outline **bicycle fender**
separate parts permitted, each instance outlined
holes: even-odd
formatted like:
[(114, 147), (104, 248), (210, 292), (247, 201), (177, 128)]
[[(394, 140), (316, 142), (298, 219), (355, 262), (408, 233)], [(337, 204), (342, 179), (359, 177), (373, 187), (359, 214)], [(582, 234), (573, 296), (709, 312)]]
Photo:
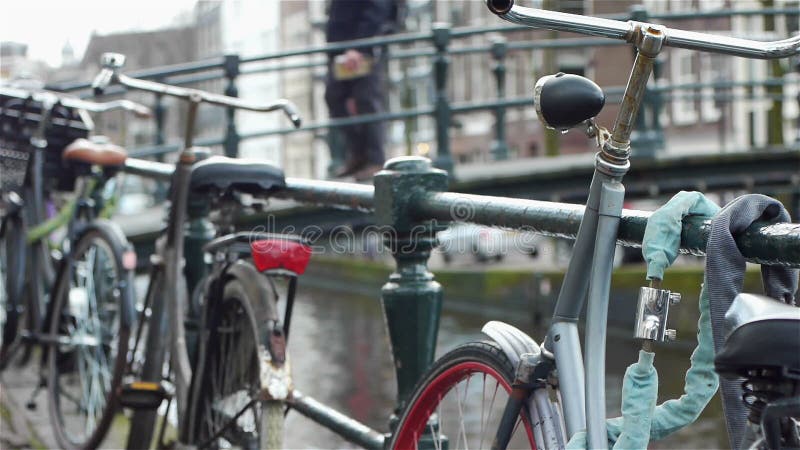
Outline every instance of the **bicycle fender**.
[(515, 369), (518, 367), (520, 360), (520, 355), (527, 353), (539, 354), (540, 350), (539, 345), (529, 336), (525, 333), (511, 325), (500, 321), (490, 321), (484, 325), (481, 331), (493, 340), (499, 345), (510, 361)]
[[(122, 281), (120, 288), (128, 291), (126, 296), (120, 296), (121, 300), (121, 315), (122, 325), (127, 326), (132, 326), (136, 319), (135, 305), (132, 303), (135, 298), (133, 290), (133, 277), (136, 264), (135, 252), (119, 225), (107, 219), (96, 219), (77, 230), (76, 235), (76, 239), (72, 242), (77, 242), (85, 235), (93, 231), (102, 235), (112, 244), (114, 253), (118, 259), (117, 264), (126, 272), (122, 276)], [(123, 301), (126, 297), (130, 302)]]
[(225, 276), (237, 279), (243, 286), (247, 292), (249, 298), (259, 304), (255, 305), (251, 305), (256, 316), (257, 323), (263, 324), (269, 321), (278, 321), (278, 314), (276, 304), (273, 300), (274, 292), (270, 283), (266, 276), (262, 274), (252, 265), (240, 260), (228, 267), (225, 272)]

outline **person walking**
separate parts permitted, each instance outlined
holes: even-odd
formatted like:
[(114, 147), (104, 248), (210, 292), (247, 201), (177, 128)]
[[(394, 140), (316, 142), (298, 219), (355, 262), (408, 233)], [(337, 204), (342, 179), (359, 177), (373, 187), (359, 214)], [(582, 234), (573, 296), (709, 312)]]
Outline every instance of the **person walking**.
[[(331, 118), (336, 119), (385, 112), (385, 91), (384, 85), (385, 63), (381, 46), (357, 47), (329, 53), (325, 98)], [(392, 31), (393, 21), (394, 0), (330, 0), (325, 38), (329, 43), (374, 37)], [(336, 177), (354, 176), (358, 181), (370, 179), (374, 173), (381, 169), (385, 159), (384, 152), (385, 129), (382, 121), (342, 127), (346, 149), (345, 166), (335, 173)]]

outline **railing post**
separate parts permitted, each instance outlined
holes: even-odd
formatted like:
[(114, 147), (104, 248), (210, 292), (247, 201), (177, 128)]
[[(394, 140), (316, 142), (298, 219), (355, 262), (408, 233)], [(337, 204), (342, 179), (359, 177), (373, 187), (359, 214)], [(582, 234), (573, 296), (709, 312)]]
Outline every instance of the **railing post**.
[[(651, 113), (651, 128), (653, 135), (652, 144), (654, 151), (661, 151), (665, 149), (665, 140), (663, 128), (661, 121), (661, 112), (664, 106), (663, 94), (660, 89), (646, 88), (645, 95), (650, 95), (652, 112)], [(664, 63), (663, 59), (655, 59), (653, 70), (653, 80), (659, 80), (662, 76)]]
[[(155, 100), (153, 108), (153, 115), (155, 122), (155, 132), (154, 143), (156, 146), (160, 146), (164, 145), (166, 141), (165, 136), (165, 129), (166, 107), (165, 107), (162, 94), (155, 94)], [(156, 185), (154, 196), (156, 202), (160, 203), (167, 199), (167, 189), (165, 183), (159, 181)], [(164, 154), (160, 152), (155, 159), (160, 162), (164, 162)], [(157, 82), (162, 82), (164, 81), (158, 78)]]
[(330, 162), (328, 166), (328, 176), (334, 178), (336, 173), (340, 171), (344, 166), (345, 162), (345, 137), (341, 127), (334, 127), (328, 126), (325, 138), (330, 154)]
[[(800, 147), (800, 113), (798, 113), (797, 122), (797, 129), (796, 142)], [(795, 68), (796, 72), (800, 73), (800, 58), (798, 58), (796, 62)], [(800, 93), (798, 93), (797, 97), (798, 107), (800, 110)]]
[[(165, 136), (164, 132), (165, 126), (165, 119), (166, 109), (164, 105), (162, 94), (155, 94), (155, 100), (153, 108), (153, 115), (155, 122), (155, 133), (154, 144), (161, 147), (165, 142)], [(163, 154), (161, 154), (157, 157), (160, 162), (163, 160)], [(155, 80), (158, 82), (162, 82), (162, 80)]]
[(437, 147), (435, 166), (452, 174), (453, 163), (449, 145), (449, 131), (451, 124), (451, 112), (447, 92), (447, 75), (449, 63), (448, 49), (451, 31), (450, 25), (445, 23), (434, 23), (432, 31), (433, 43), (436, 49), (436, 55), (434, 59), (434, 69), (436, 96), (435, 103), (435, 112)]
[[(225, 95), (233, 97), (238, 97), (238, 90), (235, 83), (236, 79), (240, 73), (240, 57), (235, 53), (230, 55), (225, 55), (224, 62), (224, 66), (225, 76), (228, 82), (224, 91)], [(227, 114), (227, 127), (224, 145), (224, 150), (227, 157), (237, 157), (240, 138), (237, 129), (235, 121), (235, 108), (228, 108), (226, 112)]]
[[(507, 44), (506, 39), (502, 37), (498, 37), (492, 43), (491, 50), (491, 54), (495, 62), (493, 69), (497, 88), (497, 99), (501, 101), (505, 99), (506, 90), (505, 88), (506, 70), (505, 59), (507, 52)], [(506, 108), (502, 106), (495, 107), (495, 139), (491, 145), (491, 152), (496, 160), (503, 160), (508, 158), (508, 148), (506, 140), (505, 125), (505, 116)]]
[(436, 245), (435, 232), (440, 229), (436, 222), (421, 222), (413, 219), (413, 199), (428, 192), (447, 191), (448, 177), (446, 172), (432, 167), (429, 159), (415, 156), (393, 158), (386, 162), (383, 169), (374, 176), (375, 194), (375, 214), (377, 223), (385, 229), (385, 244), (395, 258), (396, 269), (382, 289), (382, 304), (392, 349), (398, 385), (398, 400), (395, 412), (399, 412), (410, 395), (415, 384), (433, 361), (442, 303), (442, 287), (428, 270), (427, 263), (431, 251)]

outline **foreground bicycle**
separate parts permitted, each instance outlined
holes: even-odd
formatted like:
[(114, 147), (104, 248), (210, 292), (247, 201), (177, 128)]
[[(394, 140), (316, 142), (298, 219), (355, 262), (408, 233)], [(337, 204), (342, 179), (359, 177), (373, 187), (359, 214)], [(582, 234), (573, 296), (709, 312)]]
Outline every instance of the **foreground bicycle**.
[[(118, 226), (106, 219), (113, 208), (114, 179), (125, 157), (124, 149), (111, 144), (95, 142), (85, 139), (93, 125), (85, 111), (103, 112), (121, 109), (147, 116), (149, 109), (129, 101), (97, 103), (76, 99), (45, 91), (31, 92), (10, 88), (0, 88), (3, 126), (2, 135), (6, 159), (16, 155), (15, 172), (10, 164), (4, 164), (4, 197), (8, 200), (2, 220), (3, 265), (6, 301), (1, 355), (3, 364), (12, 361), (21, 352), (23, 363), (35, 345), (42, 346), (42, 370), (39, 388), (47, 386), (50, 418), (58, 442), (64, 448), (94, 448), (103, 440), (116, 412), (115, 397), (126, 359), (133, 314), (132, 272), (135, 256)], [(56, 215), (40, 222), (32, 221), (42, 217), (40, 209), (53, 190), (70, 190), (74, 187), (74, 197), (67, 201)], [(42, 266), (50, 264), (50, 235), (61, 227), (67, 228), (58, 247), (60, 257), (50, 289)], [(29, 407), (35, 407), (37, 389), (31, 396)], [(17, 186), (11, 186), (11, 179), (17, 179)]]
[[(541, 121), (557, 131), (583, 126), (599, 147), (589, 196), (551, 326), (541, 346), (523, 332), (500, 322), (489, 322), (482, 330), (494, 341), (466, 344), (441, 357), (420, 380), (401, 416), (389, 447), (398, 449), (425, 448), (564, 448), (568, 442), (575, 448), (607, 448), (609, 440), (605, 415), (605, 341), (612, 263), (624, 196), (623, 177), (630, 167), (630, 135), (654, 61), (664, 45), (745, 57), (768, 59), (788, 57), (800, 53), (800, 36), (778, 42), (760, 42), (678, 30), (644, 23), (616, 21), (521, 7), (510, 0), (487, 0), (488, 8), (503, 19), (527, 26), (620, 39), (635, 45), (637, 53), (620, 109), (611, 132), (595, 124), (593, 119), (603, 107), (605, 96), (598, 86), (583, 77), (561, 74), (541, 78), (535, 88), (535, 104)], [(747, 382), (765, 388), (765, 382), (751, 378), (754, 372), (773, 371), (771, 397), (757, 397), (757, 401), (747, 405), (751, 412), (748, 442), (771, 448), (798, 442), (796, 422), (788, 418), (800, 416), (798, 363), (776, 352), (775, 358), (747, 359), (753, 348), (740, 339), (725, 350), (726, 376), (747, 375)], [(737, 325), (760, 322), (762, 333), (782, 320), (783, 331), (775, 337), (797, 336), (800, 329), (800, 309), (770, 300), (767, 308), (762, 300), (744, 297), (738, 298)], [(637, 315), (645, 348), (671, 335), (665, 328), (669, 303), (678, 299), (668, 291), (659, 289), (660, 280), (654, 280), (651, 292), (640, 299), (640, 307), (658, 304), (657, 313)], [(579, 314), (588, 301), (585, 359), (582, 355), (578, 330)], [(586, 430), (586, 444), (576, 443), (570, 440)], [(800, 342), (794, 342), (795, 354), (800, 353)], [(760, 409), (772, 407), (771, 415)], [(647, 295), (656, 296), (649, 304)]]
[[(126, 382), (121, 391), (120, 404), (133, 409), (127, 447), (134, 449), (150, 448), (161, 403), (167, 404), (156, 445), (162, 449), (173, 403), (177, 403), (178, 439), (182, 444), (201, 447), (280, 448), (284, 410), (282, 401), (288, 394), (285, 343), (297, 275), (303, 272), (311, 251), (295, 236), (234, 232), (234, 213), (244, 208), (244, 193), (261, 201), (286, 185), (282, 170), (262, 161), (209, 156), (209, 152), (192, 146), (197, 108), (203, 103), (258, 112), (283, 111), (297, 127), (301, 121), (294, 105), (283, 99), (263, 106), (236, 98), (132, 78), (120, 73), (125, 56), (105, 53), (102, 60), (103, 69), (92, 83), (97, 94), (112, 84), (175, 97), (188, 102), (188, 117), (183, 148), (176, 167), (128, 158), (125, 170), (146, 176), (161, 173), (170, 181), (170, 206), (166, 229), (153, 257), (150, 280), (127, 370), (133, 380)], [(185, 226), (188, 219), (212, 217), (216, 237), (204, 246), (205, 253), (214, 256), (211, 271), (193, 288), (187, 285), (183, 270)], [(277, 316), (277, 279), (289, 278), (285, 318)], [(191, 320), (201, 324), (197, 336), (190, 336), (185, 327)]]

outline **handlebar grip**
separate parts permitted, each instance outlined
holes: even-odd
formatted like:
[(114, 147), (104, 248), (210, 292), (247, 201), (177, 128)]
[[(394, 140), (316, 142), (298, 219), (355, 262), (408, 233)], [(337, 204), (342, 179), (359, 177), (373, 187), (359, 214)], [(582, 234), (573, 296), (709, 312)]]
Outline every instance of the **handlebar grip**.
[(98, 96), (103, 94), (105, 90), (110, 84), (115, 73), (110, 69), (104, 68), (98, 74), (95, 78), (92, 83), (92, 89), (95, 96)]
[(287, 101), (283, 108), (285, 113), (291, 121), (296, 128), (300, 128), (302, 124), (302, 120), (301, 116), (298, 111), (296, 105), (290, 101)]
[(120, 103), (121, 108), (132, 112), (136, 117), (145, 119), (153, 117), (152, 110), (148, 107), (132, 101), (126, 100), (122, 100)]
[(485, 0), (487, 6), (489, 10), (495, 14), (504, 14), (510, 11), (514, 4), (514, 0)]

